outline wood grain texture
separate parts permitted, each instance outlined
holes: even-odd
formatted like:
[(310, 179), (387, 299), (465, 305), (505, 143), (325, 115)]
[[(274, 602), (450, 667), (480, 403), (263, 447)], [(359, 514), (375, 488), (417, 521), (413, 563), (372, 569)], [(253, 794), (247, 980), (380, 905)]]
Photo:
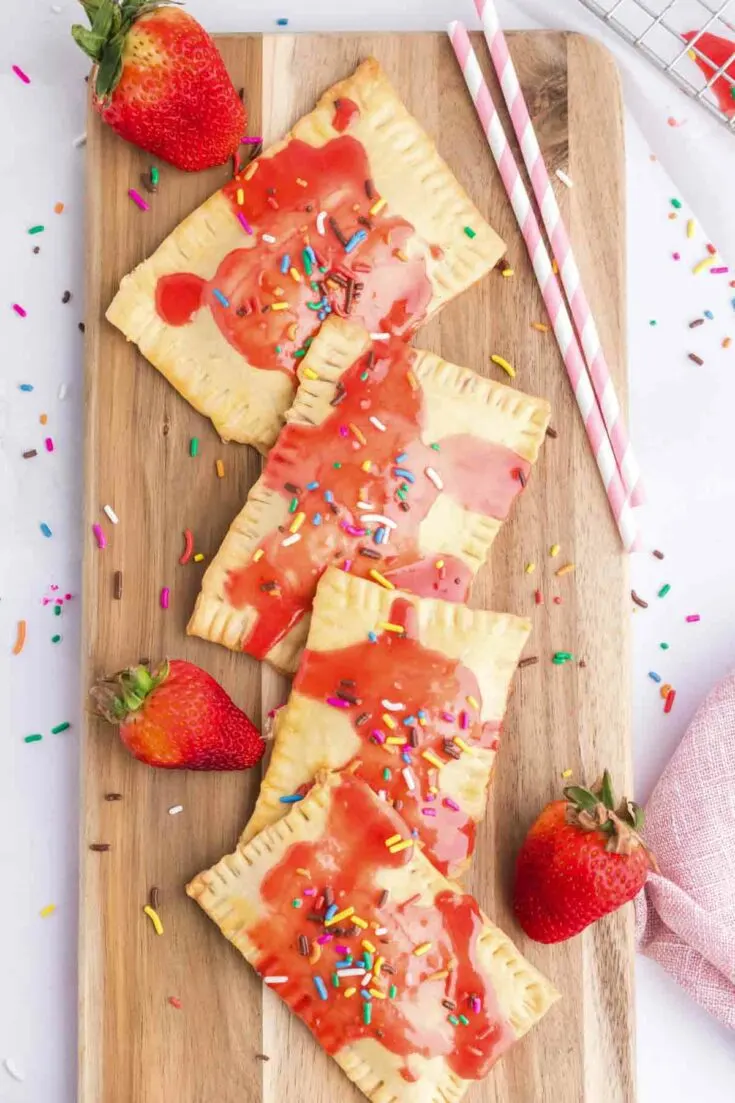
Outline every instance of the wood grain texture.
[[(493, 351), (515, 363), (519, 387), (551, 399), (558, 439), (547, 442), (535, 475), (474, 588), (472, 604), (532, 616), (535, 628), (528, 650), (542, 661), (518, 673), (506, 723), (490, 814), (482, 828), (470, 886), (486, 909), (563, 993), (565, 1000), (467, 1097), (471, 1103), (623, 1103), (633, 1101), (632, 918), (628, 908), (570, 943), (550, 949), (526, 943), (508, 911), (513, 857), (539, 806), (558, 793), (564, 768), (591, 779), (607, 764), (622, 784), (630, 782), (627, 570), (553, 337), (530, 328), (545, 317), (525, 251), (448, 43), (442, 35), (226, 36), (219, 43), (236, 85), (246, 87), (251, 131), (275, 140), (332, 83), (373, 52), (484, 214), (507, 241), (514, 279), (494, 274), (455, 302), (418, 335), (417, 344), (491, 375)], [(277, 1103), (299, 1099), (322, 1103), (362, 1098), (183, 892), (184, 881), (231, 850), (254, 802), (259, 777), (155, 772), (129, 758), (106, 727), (90, 718), (83, 746), (82, 878), (80, 913), (80, 1100), (84, 1103)], [(253, 449), (219, 442), (214, 432), (103, 318), (120, 279), (229, 174), (223, 169), (190, 177), (162, 167), (160, 189), (144, 215), (126, 197), (151, 160), (123, 143), (90, 116), (88, 130), (88, 231), (84, 693), (95, 677), (142, 657), (179, 656), (204, 665), (256, 720), (286, 696), (287, 682), (248, 658), (183, 635), (204, 565), (178, 565), (184, 527), (193, 529), (197, 549), (212, 557), (261, 464)], [(510, 44), (550, 165), (568, 170), (575, 188), (558, 190), (621, 399), (625, 400), (623, 139), (619, 87), (612, 61), (598, 45), (573, 35), (514, 34)], [(158, 886), (165, 933), (159, 938), (142, 912), (152, 885)], [(587, 665), (552, 666), (548, 659), (555, 649), (570, 650)], [(94, 521), (103, 523), (110, 545), (100, 552), (90, 534)], [(114, 571), (124, 574), (123, 600), (113, 600)], [(576, 561), (576, 572), (560, 579), (553, 572), (566, 560)], [(158, 601), (161, 586), (171, 587), (171, 607), (163, 612)], [(121, 522), (113, 529), (100, 511), (109, 502)], [(476, 48), (489, 75), (485, 46), (477, 35)], [(94, 842), (110, 842), (109, 853), (89, 852)], [(189, 439), (200, 440), (198, 458), (189, 458)], [(563, 545), (558, 560), (547, 555), (554, 541)], [(107, 792), (122, 792), (123, 801), (105, 802)], [(218, 457), (225, 465), (224, 480), (214, 474)], [(545, 604), (535, 606), (534, 589), (543, 590)], [(181, 816), (167, 815), (173, 804), (185, 806)], [(181, 998), (181, 1011), (168, 1004), (169, 995)]]

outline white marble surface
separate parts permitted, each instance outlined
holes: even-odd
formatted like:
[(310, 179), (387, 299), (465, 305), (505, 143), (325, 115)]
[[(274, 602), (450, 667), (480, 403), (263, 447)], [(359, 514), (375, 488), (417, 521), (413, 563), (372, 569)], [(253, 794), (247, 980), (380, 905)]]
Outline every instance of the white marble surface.
[[(75, 1095), (75, 970), (78, 806), (79, 645), (81, 524), (81, 339), (76, 323), (83, 318), (83, 152), (71, 144), (83, 128), (85, 61), (67, 35), (77, 4), (28, 0), (0, 5), (0, 239), (4, 246), (0, 264), (0, 612), (0, 885), (0, 1061), (8, 1056), (26, 1077), (16, 1083), (0, 1063), (0, 1103), (71, 1103)], [(639, 798), (646, 798), (704, 692), (733, 665), (735, 602), (731, 563), (735, 521), (730, 434), (723, 415), (735, 402), (735, 347), (723, 352), (720, 339), (735, 329), (728, 279), (691, 275), (691, 262), (703, 255), (704, 241), (715, 240), (725, 257), (735, 257), (732, 193), (735, 141), (594, 21), (575, 0), (525, 0), (501, 5), (505, 26), (550, 26), (589, 31), (608, 40), (621, 65), (628, 117), (631, 427), (651, 500), (644, 514), (646, 537), (668, 553), (664, 564), (642, 555), (633, 564), (634, 583), (652, 607), (634, 618), (632, 681), (636, 781)], [(735, 1098), (735, 1038), (703, 1014), (654, 964), (637, 961), (639, 1103), (689, 1103), (691, 1099), (722, 1103)], [(471, 0), (378, 0), (346, 6), (343, 0), (190, 0), (189, 8), (213, 30), (273, 30), (275, 16), (289, 16), (290, 30), (442, 27), (449, 18), (473, 16)], [(678, 687), (676, 709), (667, 718), (647, 673), (654, 668)], [(58, 619), (42, 601), (52, 584), (74, 595)], [(10, 655), (19, 618), (28, 620), (28, 642), (20, 657)], [(687, 205), (678, 221), (668, 221), (669, 199), (678, 194)], [(690, 207), (702, 229), (688, 242), (682, 228)], [(707, 308), (715, 320), (693, 332), (686, 324)], [(27, 227), (45, 223), (34, 257)], [(25, 86), (9, 70), (15, 62), (27, 71), (33, 82)], [(51, 737), (49, 728), (66, 719), (74, 725), (68, 733)], [(673, 587), (665, 601), (651, 597), (665, 580)], [(43, 742), (27, 746), (23, 735), (44, 732)], [(10, 310), (13, 301), (29, 310), (23, 321)], [(693, 349), (706, 361), (698, 368), (686, 358)], [(55, 915), (42, 920), (38, 911), (53, 902)], [(43, 448), (46, 434), (56, 441), (52, 455)], [(685, 624), (689, 612), (701, 613), (700, 624)], [(34, 460), (21, 459), (23, 449), (39, 449)], [(38, 526), (45, 520), (53, 537), (45, 540)], [(669, 115), (685, 122), (677, 128), (666, 125)], [(57, 200), (66, 203), (62, 216), (52, 212)], [(23, 381), (34, 385), (32, 394), (17, 389)], [(60, 303), (66, 289), (74, 294), (70, 304)], [(48, 427), (38, 425), (40, 412), (48, 413)]]

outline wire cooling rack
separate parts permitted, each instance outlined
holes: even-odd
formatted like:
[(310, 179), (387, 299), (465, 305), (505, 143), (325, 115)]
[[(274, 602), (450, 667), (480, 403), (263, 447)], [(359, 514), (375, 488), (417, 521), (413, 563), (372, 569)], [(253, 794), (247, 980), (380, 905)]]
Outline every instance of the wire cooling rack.
[[(583, 5), (675, 82), (686, 93), (735, 133), (735, 8), (735, 0), (579, 0)], [(702, 34), (714, 35), (732, 42), (732, 52), (722, 63), (706, 54)], [(726, 111), (712, 87), (717, 84), (718, 89), (728, 92), (733, 107)], [(707, 66), (708, 71), (703, 73), (692, 56), (698, 56)], [(688, 41), (683, 33), (697, 31), (696, 37)]]

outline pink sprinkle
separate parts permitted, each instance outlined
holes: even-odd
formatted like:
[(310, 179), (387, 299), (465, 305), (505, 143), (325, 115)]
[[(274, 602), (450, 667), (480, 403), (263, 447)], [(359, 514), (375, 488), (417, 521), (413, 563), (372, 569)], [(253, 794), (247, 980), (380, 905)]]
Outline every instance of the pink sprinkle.
[(349, 951), (348, 947), (341, 945), (336, 945), (335, 950), (336, 952), (343, 955), (348, 955)]
[(351, 568), (353, 563), (352, 559), (345, 559), (343, 566), (343, 570), (346, 572), (349, 572)]
[(17, 65), (12, 65), (12, 71), (21, 79), (23, 83), (27, 84), (31, 83), (30, 79), (24, 71)]
[(675, 252), (672, 254), (674, 261), (678, 261), (682, 258), (679, 252)]
[(14, 302), (12, 305), (13, 310), (21, 317), (23, 318), (27, 317), (27, 311), (20, 305)]
[(65, 600), (71, 600), (73, 596), (71, 593), (67, 593), (66, 595), (65, 593)]
[(378, 729), (373, 729), (371, 732), (371, 736), (376, 742), (381, 744), (385, 742), (386, 737), (384, 733)]
[(317, 941), (321, 946), (331, 941), (333, 937), (330, 933), (325, 933), (318, 937)]
[(432, 808), (422, 808), (422, 814), (429, 816), (436, 817), (436, 810)]
[(306, 888), (302, 891), (304, 896), (315, 896), (317, 889), (313, 888)]
[(469, 726), (469, 717), (466, 711), (464, 709), (460, 715), (460, 729), (466, 730)]
[(426, 801), (430, 803), (436, 801), (436, 795), (431, 793), (430, 793), (425, 797)]
[(481, 1011), (481, 1002), (478, 996), (473, 996), (471, 1001), (471, 1005), (473, 1012), (477, 1014)]
[(252, 227), (245, 216), (242, 212), (238, 212), (237, 217), (239, 221), (243, 227), (246, 233), (252, 236), (254, 232)]
[(255, 145), (260, 143), (263, 141), (262, 137), (249, 136), (241, 137), (241, 144), (251, 145)]
[(64, 604), (64, 599), (58, 598), (56, 599), (55, 600), (55, 604), (60, 606)]
[(346, 426), (342, 425), (344, 426), (340, 426), (339, 430), (340, 436), (346, 438), (349, 436), (349, 432)]
[(699, 622), (701, 619), (700, 615), (697, 614), (693, 615), (689, 615), (685, 618), (687, 623), (692, 623)]
[(455, 722), (455, 717), (451, 713), (447, 712), (442, 712), (441, 716), (444, 721), (451, 723)]
[(128, 190), (128, 194), (132, 201), (143, 211), (149, 211), (149, 205), (137, 191), (132, 188)]
[(710, 269), (710, 274), (723, 274), (729, 272), (729, 268), (726, 266), (722, 266), (718, 267), (714, 267)]
[(54, 443), (52, 437), (46, 437), (45, 440), (45, 444), (46, 450), (50, 453), (54, 451)]
[(443, 805), (455, 811), (459, 811), (460, 809), (459, 805), (451, 798), (445, 797), (443, 800)]
[(170, 590), (167, 586), (161, 589), (160, 598), (160, 604), (162, 609), (168, 609), (169, 607)]
[(107, 546), (107, 541), (104, 532), (99, 524), (93, 524), (92, 529), (99, 549), (105, 549)]
[(333, 707), (338, 708), (350, 708), (350, 702), (336, 697), (331, 696), (326, 699), (327, 703)]
[(365, 529), (353, 525), (346, 522), (341, 522), (341, 526), (345, 532), (354, 537), (361, 537), (365, 535)]

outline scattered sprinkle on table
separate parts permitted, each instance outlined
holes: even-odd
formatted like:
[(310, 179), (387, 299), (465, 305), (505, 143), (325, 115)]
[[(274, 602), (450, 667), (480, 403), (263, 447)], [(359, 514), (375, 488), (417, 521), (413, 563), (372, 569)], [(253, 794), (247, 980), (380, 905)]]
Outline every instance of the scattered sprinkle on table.
[(669, 649), (670, 645), (666, 642), (661, 642), (659, 645), (660, 649), (665, 651)]
[(107, 504), (103, 508), (104, 512), (112, 524), (118, 525), (119, 519), (112, 507)]
[(27, 624), (25, 620), (19, 620), (17, 624), (16, 639), (12, 651), (15, 656), (21, 653), (25, 645), (27, 629)]
[(36, 457), (38, 454), (37, 450), (33, 449), (22, 452), (22, 458), (27, 459)]
[(693, 362), (699, 366), (701, 366), (704, 364), (704, 360), (698, 355), (694, 353), (688, 354), (688, 358)]
[(666, 697), (663, 710), (666, 714), (670, 713), (673, 706), (676, 695), (676, 691), (672, 687), (669, 691)]
[(31, 227), (27, 231), (29, 235), (35, 235), (41, 233), (45, 231), (45, 226), (42, 224), (38, 224)]
[(128, 190), (128, 195), (130, 198), (141, 211), (148, 211), (150, 208), (148, 202), (134, 189), (132, 188)]
[(65, 206), (63, 202), (57, 202), (54, 206), (54, 213), (59, 215), (64, 212)]
[(45, 538), (51, 538), (53, 534), (49, 526), (44, 521), (40, 525), (40, 530)]
[(573, 562), (569, 562), (558, 569), (555, 573), (557, 577), (562, 577), (566, 575), (575, 571), (576, 566)]
[(537, 331), (545, 333), (549, 332), (550, 327), (547, 324), (538, 322), (531, 323), (531, 328)]
[(637, 594), (635, 590), (631, 590), (631, 598), (634, 603), (641, 608), (648, 609), (648, 603), (644, 600)]
[(552, 656), (552, 662), (556, 665), (563, 665), (572, 661), (574, 657), (571, 653), (559, 651)]
[(193, 437), (190, 441), (190, 457), (194, 458), (198, 455), (199, 441), (198, 437)]
[(68, 730), (71, 726), (70, 722), (62, 722), (51, 729), (51, 734), (59, 734), (64, 732)]
[(685, 619), (687, 623), (695, 623), (700, 622), (701, 618), (699, 614), (695, 614), (691, 615), (687, 615)]
[(123, 593), (123, 574), (121, 570), (117, 570), (114, 574), (113, 583), (113, 595), (115, 600), (120, 600)]
[(12, 70), (15, 74), (23, 83), (27, 84), (31, 83), (30, 79), (26, 73), (17, 65), (12, 65)]
[(664, 584), (660, 589), (657, 596), (660, 598), (664, 597), (670, 592), (671, 588), (670, 584)]
[(157, 935), (163, 935), (164, 929), (162, 922), (158, 914), (150, 905), (146, 905), (143, 909), (143, 912), (149, 917)]
[(217, 459), (216, 462), (215, 467), (218, 478), (223, 478), (225, 473), (224, 463), (221, 459)]
[(531, 656), (525, 658), (521, 660), (518, 664), (519, 670), (539, 663), (539, 656)]
[(160, 605), (162, 609), (166, 610), (169, 608), (170, 592), (170, 587), (162, 587), (160, 594)]
[(96, 540), (99, 549), (104, 550), (107, 546), (107, 540), (104, 532), (102, 528), (97, 522), (92, 525), (92, 530)]
[(573, 182), (569, 176), (561, 169), (556, 169), (556, 175), (561, 182), (568, 188), (574, 187)]
[(29, 744), (41, 741), (43, 737), (40, 733), (33, 733), (35, 734), (28, 735), (24, 737), (24, 742)]
[(89, 850), (93, 852), (100, 853), (109, 852), (111, 849), (111, 844), (107, 843), (90, 843), (89, 846)]
[(47, 904), (39, 913), (40, 918), (47, 918), (54, 914), (56, 910), (56, 904)]
[(657, 549), (652, 550), (652, 554), (656, 559), (662, 560), (665, 558), (664, 553)]
[(549, 554), (552, 558), (558, 556), (561, 549), (561, 546), (558, 544), (552, 544), (549, 550)]
[(286, 17), (280, 17), (276, 19), (276, 26), (287, 26), (290, 20)]
[(713, 266), (715, 259), (713, 255), (708, 255), (695, 264), (692, 271), (695, 276), (700, 274)]
[(17, 303), (13, 303), (12, 308), (16, 314), (23, 318), (27, 318), (27, 312), (24, 307)]
[(654, 671), (648, 671), (648, 677), (656, 683), (661, 683), (662, 679), (658, 673)]
[(186, 565), (189, 561), (192, 555), (193, 549), (193, 533), (189, 528), (185, 529), (183, 534), (185, 543), (184, 550), (179, 559), (179, 565)]
[(23, 392), (29, 393), (34, 390), (34, 386), (32, 384), (24, 383), (19, 385), (19, 390)]
[(62, 636), (57, 634), (51, 637), (51, 642), (55, 644), (57, 644), (62, 641)]
[(168, 810), (168, 814), (173, 816), (183, 812), (183, 805), (178, 805), (171, 806)]
[(682, 202), (677, 198), (672, 198), (670, 201), (672, 207), (678, 210), (682, 208)]
[(516, 378), (516, 372), (512, 365), (505, 359), (499, 355), (493, 354), (490, 358), (492, 362), (501, 368), (511, 378)]
[(176, 1009), (182, 1009), (182, 1003), (179, 998), (171, 995), (168, 999), (169, 1004)]
[(525, 565), (525, 573), (530, 574), (534, 572), (536, 567), (536, 563), (530, 562)]
[(573, 776), (573, 771), (570, 767), (562, 771), (561, 776), (563, 779), (567, 779)]
[(197, 553), (193, 556), (193, 560), (195, 563), (199, 563), (203, 561), (205, 557), (203, 553)]
[(698, 327), (704, 325), (704, 318), (698, 318), (689, 323), (689, 329), (693, 329)]

